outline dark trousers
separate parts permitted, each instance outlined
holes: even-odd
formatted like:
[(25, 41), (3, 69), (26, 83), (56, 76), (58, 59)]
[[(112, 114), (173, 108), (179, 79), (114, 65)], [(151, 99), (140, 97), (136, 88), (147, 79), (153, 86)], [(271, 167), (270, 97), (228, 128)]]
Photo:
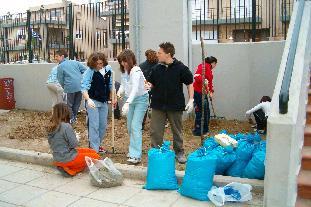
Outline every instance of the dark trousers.
[(168, 118), (173, 135), (173, 147), (176, 154), (184, 153), (183, 145), (182, 128), (182, 118), (183, 112), (181, 111), (164, 111), (160, 110), (152, 109), (151, 122), (151, 143), (152, 147), (157, 148), (160, 146), (162, 146), (165, 127), (166, 121)]
[[(195, 124), (193, 132), (193, 134), (198, 136), (201, 135), (201, 119), (203, 114), (202, 109), (202, 94), (195, 91), (194, 94), (194, 100), (195, 118)], [(210, 115), (209, 102), (206, 94), (206, 96), (204, 99), (204, 125), (203, 132), (204, 134), (208, 132), (209, 132), (209, 125)]]
[(254, 115), (257, 126), (257, 130), (266, 130), (267, 124), (267, 118), (269, 117), (266, 117), (264, 111), (261, 109), (260, 109), (256, 111), (252, 114)]
[(75, 121), (77, 116), (78, 111), (81, 103), (82, 98), (82, 94), (79, 90), (78, 92), (72, 93), (67, 93), (67, 104), (69, 108), (71, 116), (71, 121)]

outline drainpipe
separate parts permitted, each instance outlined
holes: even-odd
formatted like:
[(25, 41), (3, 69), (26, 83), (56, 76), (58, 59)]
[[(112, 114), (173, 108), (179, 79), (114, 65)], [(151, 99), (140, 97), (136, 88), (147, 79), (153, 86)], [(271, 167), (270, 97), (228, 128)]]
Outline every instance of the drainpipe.
[(139, 0), (135, 0), (135, 52), (137, 60), (138, 63), (142, 62), (139, 60), (141, 59), (140, 54), (141, 56), (140, 47), (140, 23), (139, 19), (140, 15), (139, 12), (140, 14), (139, 10), (140, 12), (139, 5)]

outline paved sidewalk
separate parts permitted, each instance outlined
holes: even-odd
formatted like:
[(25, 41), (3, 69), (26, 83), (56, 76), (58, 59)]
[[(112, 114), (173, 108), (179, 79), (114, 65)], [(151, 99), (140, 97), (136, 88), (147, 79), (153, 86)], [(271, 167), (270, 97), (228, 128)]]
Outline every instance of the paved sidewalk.
[[(73, 178), (64, 178), (53, 168), (23, 163), (16, 162), (0, 159), (0, 207), (26, 206), (33, 207), (48, 207), (52, 206), (59, 207), (67, 206), (74, 207), (160, 207), (204, 207), (215, 206), (208, 202), (201, 202), (180, 196), (176, 191), (148, 191), (142, 189), (144, 182), (137, 180), (125, 180), (123, 186), (106, 189), (102, 189), (92, 186), (90, 182), (88, 173), (82, 173)], [(231, 204), (225, 206), (262, 206), (262, 194), (253, 194), (254, 198), (253, 201), (247, 204)]]

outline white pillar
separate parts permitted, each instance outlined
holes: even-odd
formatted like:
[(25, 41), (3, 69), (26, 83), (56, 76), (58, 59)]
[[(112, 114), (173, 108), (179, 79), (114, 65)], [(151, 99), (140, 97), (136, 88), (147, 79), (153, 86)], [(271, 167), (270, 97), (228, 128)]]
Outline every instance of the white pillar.
[(155, 1), (151, 0), (129, 0), (130, 30), (130, 47), (136, 54), (139, 64), (145, 60), (144, 54), (145, 50), (150, 49), (157, 50), (160, 43), (168, 41), (174, 44), (176, 52), (176, 58), (182, 61), (187, 67), (190, 63), (189, 60), (189, 56), (191, 53), (191, 47), (189, 47), (189, 42), (191, 45), (191, 41), (189, 41), (190, 35), (189, 25), (191, 22), (190, 16), (188, 10), (188, 0), (159, 0)]

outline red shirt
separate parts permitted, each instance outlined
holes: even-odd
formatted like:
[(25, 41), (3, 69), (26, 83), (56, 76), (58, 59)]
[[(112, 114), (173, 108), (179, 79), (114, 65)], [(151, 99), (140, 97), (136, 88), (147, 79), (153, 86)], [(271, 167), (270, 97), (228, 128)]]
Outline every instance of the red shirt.
[[(194, 91), (199, 92), (197, 93), (202, 93), (202, 64), (201, 64), (196, 68), (198, 68), (196, 72), (195, 71), (194, 80), (193, 87), (194, 85)], [(208, 63), (206, 63), (205, 66), (205, 79), (209, 80), (208, 81), (208, 86), (206, 88), (206, 92), (210, 92), (214, 93), (213, 86), (213, 74), (211, 69), (211, 65)]]

